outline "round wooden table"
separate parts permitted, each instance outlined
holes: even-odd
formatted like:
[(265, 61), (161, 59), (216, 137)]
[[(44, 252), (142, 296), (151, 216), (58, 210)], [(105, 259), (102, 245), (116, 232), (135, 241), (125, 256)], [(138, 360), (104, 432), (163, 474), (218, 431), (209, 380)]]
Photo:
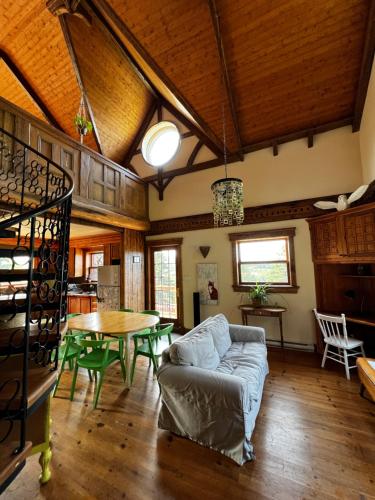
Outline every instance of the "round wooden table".
[(104, 311), (86, 314), (82, 314), (69, 319), (68, 324), (69, 329), (85, 331), (118, 337), (124, 337), (126, 346), (125, 353), (126, 377), (126, 384), (129, 389), (131, 385), (130, 374), (130, 340), (133, 334), (147, 328), (154, 328), (159, 322), (159, 318), (153, 315), (137, 313), (133, 313), (118, 311)]
[(262, 306), (256, 307), (250, 304), (246, 305), (240, 305), (239, 308), (241, 311), (242, 317), (242, 321), (244, 325), (248, 325), (247, 316), (255, 316), (276, 317), (279, 319), (280, 337), (280, 342), (281, 348), (284, 348), (283, 328), (282, 319), (282, 313), (288, 309), (278, 306)]

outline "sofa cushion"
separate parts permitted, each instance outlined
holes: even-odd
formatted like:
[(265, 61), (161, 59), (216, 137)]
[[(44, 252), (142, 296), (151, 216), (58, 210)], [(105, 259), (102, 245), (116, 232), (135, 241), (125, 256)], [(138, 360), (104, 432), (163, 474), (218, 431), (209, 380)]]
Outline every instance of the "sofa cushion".
[(221, 360), (222, 359), (230, 347), (232, 343), (229, 331), (229, 324), (226, 318), (223, 314), (219, 314), (215, 316), (210, 318), (210, 321), (206, 323), (206, 325), (212, 335), (215, 346)]
[(185, 336), (172, 343), (169, 349), (169, 353), (171, 362), (177, 365), (188, 365), (211, 370), (215, 370), (220, 362), (220, 357), (215, 347), (211, 332), (204, 326), (196, 330), (196, 331), (193, 335)]
[(267, 350), (264, 344), (250, 342), (233, 342), (231, 346), (217, 367), (216, 371), (240, 377), (248, 382), (248, 392), (251, 400), (256, 401), (261, 395), (261, 388), (262, 382), (268, 371), (267, 357), (266, 356)]

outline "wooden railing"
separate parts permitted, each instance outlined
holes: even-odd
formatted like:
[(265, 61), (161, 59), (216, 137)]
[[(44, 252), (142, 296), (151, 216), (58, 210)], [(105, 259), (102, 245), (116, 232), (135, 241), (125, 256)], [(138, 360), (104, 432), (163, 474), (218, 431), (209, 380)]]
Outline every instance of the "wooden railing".
[(149, 226), (147, 197), (148, 197), (147, 185), (137, 176), (128, 170), (80, 143), (2, 98), (0, 98), (0, 127), (12, 134), (61, 166), (70, 173), (74, 180), (75, 187), (73, 197), (72, 215), (84, 219), (95, 220), (102, 223), (139, 230), (148, 230)]

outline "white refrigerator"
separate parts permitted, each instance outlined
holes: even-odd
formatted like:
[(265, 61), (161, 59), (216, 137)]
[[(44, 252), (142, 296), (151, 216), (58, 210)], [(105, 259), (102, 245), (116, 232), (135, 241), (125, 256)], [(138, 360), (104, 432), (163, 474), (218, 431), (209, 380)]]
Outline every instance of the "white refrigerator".
[(98, 267), (97, 301), (98, 299), (97, 307), (98, 311), (119, 310), (120, 308), (120, 265), (108, 265)]

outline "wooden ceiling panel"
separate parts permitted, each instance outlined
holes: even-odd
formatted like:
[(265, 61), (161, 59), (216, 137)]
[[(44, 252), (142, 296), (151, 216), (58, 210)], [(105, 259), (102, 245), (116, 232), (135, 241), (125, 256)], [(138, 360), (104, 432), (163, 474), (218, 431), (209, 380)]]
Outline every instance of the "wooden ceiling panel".
[[(4, 0), (0, 1), (0, 46), (9, 56), (22, 74), (34, 89), (65, 132), (75, 139), (79, 139), (74, 124), (74, 117), (78, 110), (80, 99), (80, 93), (58, 19), (51, 14), (46, 7), (45, 0)], [(96, 149), (95, 142), (89, 136), (86, 142), (89, 147)]]
[(66, 17), (78, 61), (84, 86), (94, 114), (95, 120), (100, 136), (103, 153), (114, 161), (121, 162), (133, 141), (140, 126), (144, 119), (151, 104), (153, 97), (106, 29), (92, 12), (92, 23), (89, 27), (83, 20), (73, 16)]
[(227, 134), (227, 147), (232, 150), (237, 150), (239, 146), (230, 112), (225, 89), (221, 81), (221, 71), (220, 62), (210, 10), (208, 2), (200, 0), (173, 0), (142, 0), (142, 9), (138, 3), (131, 0), (107, 0), (112, 8), (167, 77), (184, 97), (204, 122), (221, 142), (223, 137), (222, 124), (222, 103), (225, 102), (226, 112)]
[(13, 74), (8, 68), (4, 61), (0, 59), (0, 96), (6, 99), (21, 108), (32, 114), (43, 121), (48, 123), (43, 114)]
[(370, 2), (362, 0), (317, 0), (311, 1), (279, 0), (268, 2), (261, 0), (228, 2), (224, 0), (216, 0), (221, 18), (222, 32), (233, 89), (235, 94), (242, 138), (245, 144), (251, 144), (295, 131), (352, 116), (362, 54), (366, 21)]

